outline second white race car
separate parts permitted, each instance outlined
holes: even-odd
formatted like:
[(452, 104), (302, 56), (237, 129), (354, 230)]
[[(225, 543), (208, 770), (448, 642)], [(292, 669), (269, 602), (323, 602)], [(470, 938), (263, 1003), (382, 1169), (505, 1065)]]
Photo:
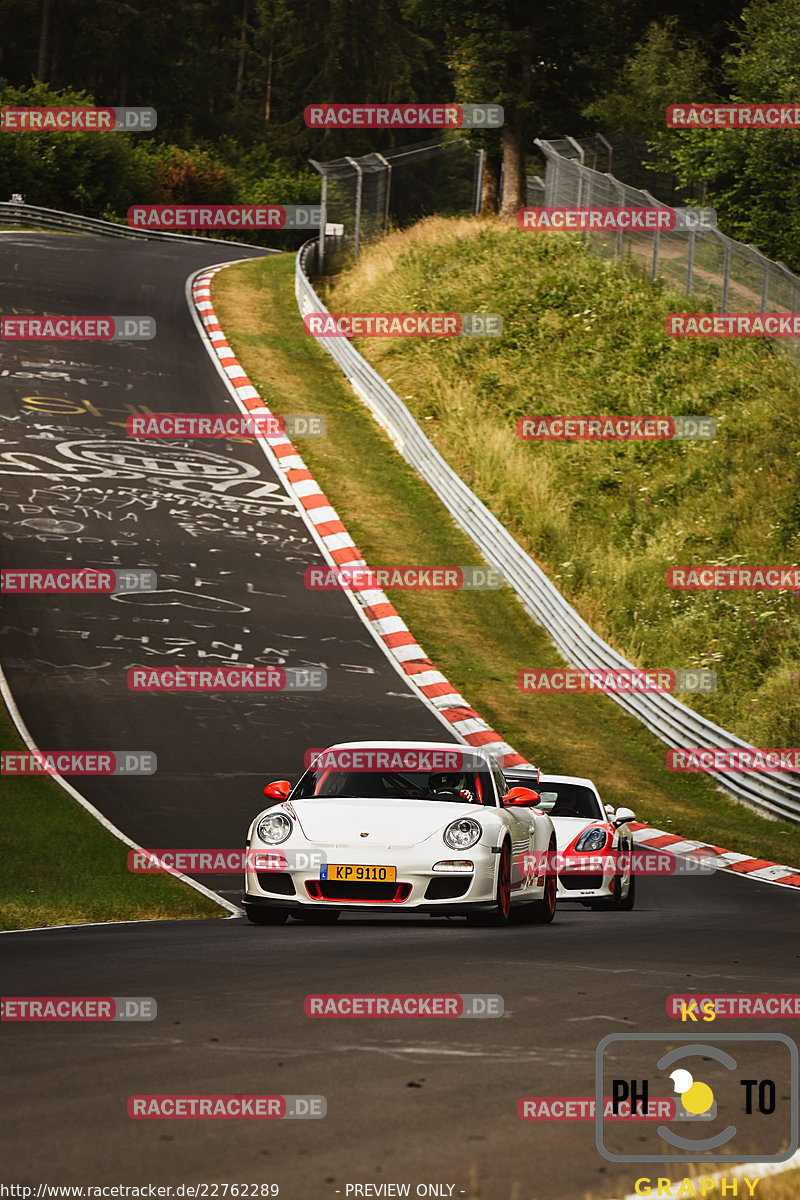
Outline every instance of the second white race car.
[[(444, 916), (463, 915), (475, 921), (504, 925), (513, 919), (549, 925), (556, 909), (557, 881), (548, 864), (557, 844), (553, 820), (538, 809), (539, 795), (527, 787), (510, 788), (501, 770), (485, 751), (447, 742), (342, 742), (321, 752), (293, 789), (285, 779), (269, 785), (264, 791), (272, 803), (253, 820), (248, 837), (249, 860), (243, 902), (248, 919), (255, 924), (280, 924), (289, 917), (327, 924), (344, 912), (418, 912)], [(523, 870), (525, 855), (537, 855), (543, 866), (536, 873)]]
[(520, 766), (505, 770), (504, 775), (511, 786), (534, 786), (540, 795), (540, 810), (551, 818), (556, 832), (560, 860), (570, 860), (564, 869), (558, 870), (558, 896), (560, 900), (579, 901), (589, 908), (629, 911), (634, 908), (636, 877), (632, 870), (633, 835), (628, 823), (636, 817), (632, 809), (604, 806), (593, 782), (583, 777), (541, 774), (537, 768)]

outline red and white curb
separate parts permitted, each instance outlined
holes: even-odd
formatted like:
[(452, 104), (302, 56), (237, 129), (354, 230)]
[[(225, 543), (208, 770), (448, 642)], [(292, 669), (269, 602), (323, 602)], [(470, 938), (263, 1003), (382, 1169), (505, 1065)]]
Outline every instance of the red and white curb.
[[(436, 669), (382, 590), (352, 588), (362, 618), (378, 636), (385, 649), (419, 691), (466, 743), (486, 749), (502, 768), (527, 764), (527, 760), (500, 737)], [(264, 435), (256, 439), (270, 448), (288, 489), (305, 511), (315, 538), (326, 557), (336, 567), (362, 567), (367, 565), (339, 517), (291, 441), (284, 434)], [(700, 852), (704, 856), (714, 855), (718, 868), (785, 886), (800, 887), (800, 870), (729, 851), (713, 845), (683, 839), (639, 822), (630, 822), (637, 843), (683, 855)], [(210, 298), (212, 276), (230, 264), (220, 264), (197, 275), (192, 286), (192, 298), (210, 344), (240, 404), (250, 412), (265, 416), (272, 415), (234, 354), (220, 326)]]
[[(430, 704), (465, 743), (483, 748), (496, 759), (500, 767), (524, 764), (528, 761), (500, 737), (452, 686), (421, 648), (384, 592), (374, 589), (352, 587), (351, 591), (358, 603), (361, 616), (377, 635), (386, 651)], [(339, 568), (363, 567), (367, 565), (339, 517), (291, 441), (284, 434), (266, 435), (257, 438), (271, 449), (288, 490), (303, 508), (319, 545), (332, 565)], [(225, 266), (220, 265), (202, 272), (193, 282), (192, 295), (198, 314), (224, 373), (239, 401), (251, 413), (264, 416), (272, 415), (234, 354), (222, 330), (210, 299), (210, 279)]]
[(794, 887), (800, 887), (800, 869), (770, 862), (766, 860), (730, 851), (715, 845), (693, 840), (683, 839), (677, 835), (660, 830), (643, 823), (633, 821), (628, 824), (634, 834), (634, 842), (655, 849), (662, 849), (679, 856), (711, 859), (717, 869), (725, 870), (763, 881)]

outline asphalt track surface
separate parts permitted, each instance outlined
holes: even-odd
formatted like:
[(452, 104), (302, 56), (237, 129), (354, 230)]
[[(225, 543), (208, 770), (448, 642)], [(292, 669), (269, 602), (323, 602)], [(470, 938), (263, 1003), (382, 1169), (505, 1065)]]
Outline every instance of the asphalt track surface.
[[(4, 939), (3, 994), (155, 996), (159, 1006), (155, 1023), (4, 1025), (0, 1156), (10, 1182), (68, 1184), (278, 1183), (281, 1197), (345, 1196), (347, 1184), (445, 1184), (442, 1195), (471, 1196), (476, 1180), (482, 1200), (600, 1197), (630, 1191), (637, 1176), (681, 1175), (683, 1167), (613, 1165), (596, 1154), (592, 1123), (520, 1123), (515, 1112), (520, 1096), (592, 1095), (595, 1046), (606, 1033), (681, 1029), (664, 1012), (673, 991), (800, 992), (799, 899), (793, 891), (721, 873), (708, 878), (640, 879), (637, 909), (608, 915), (560, 904), (553, 926), (490, 930), (422, 917), (345, 917), (333, 928), (251, 926), (242, 919), (91, 927), (7, 935)], [(194, 331), (183, 297), (187, 274), (225, 256), (216, 248), (2, 234), (0, 256), (3, 311), (154, 314), (160, 334), (154, 343), (3, 346), (1, 386), (4, 566), (154, 566), (168, 603), (126, 604), (103, 597), (5, 597), (0, 656), (21, 713), (41, 749), (153, 748), (160, 762), (156, 777), (72, 782), (127, 834), (147, 846), (240, 846), (266, 778), (294, 777), (304, 748), (347, 736), (445, 737), (442, 725), (410, 693), (341, 595), (305, 591), (301, 572), (321, 558), (259, 450), (245, 443), (180, 443), (178, 456), (150, 442), (146, 462), (118, 424), (130, 410), (231, 412), (232, 405)], [(141, 696), (125, 687), (128, 666), (171, 663), (326, 664), (330, 686), (317, 696)], [(143, 1093), (296, 1093), (326, 1095), (329, 1115), (322, 1121), (132, 1121), (125, 1111), (128, 1096)], [(309, 992), (501, 993), (506, 1013), (498, 1020), (311, 1020), (302, 1004)], [(779, 1030), (797, 1038), (797, 1021), (724, 1021), (725, 1032)], [(76, 412), (32, 412), (31, 395)], [(206, 508), (211, 486), (234, 479)]]

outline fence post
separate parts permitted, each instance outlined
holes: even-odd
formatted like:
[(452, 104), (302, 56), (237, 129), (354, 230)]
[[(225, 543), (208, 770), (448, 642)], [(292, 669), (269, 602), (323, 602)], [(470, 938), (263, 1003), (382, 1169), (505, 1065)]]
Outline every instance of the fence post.
[(360, 165), (356, 160), (349, 156), (345, 156), (346, 161), (350, 163), (355, 169), (357, 173), (357, 179), (355, 205), (354, 242), (354, 258), (357, 260), (359, 253), (359, 244), (362, 192), (362, 185), (363, 171)]
[(695, 246), (696, 233), (694, 229), (690, 229), (689, 234), (687, 257), (687, 272), (685, 289), (687, 297), (691, 294), (693, 283), (693, 270)]
[(325, 237), (327, 210), (326, 206), (327, 196), (327, 174), (322, 175), (321, 197), (322, 219), (321, 219), (318, 243), (318, 274), (324, 274)]
[(724, 244), (723, 284), (721, 310), (725, 314), (728, 310), (728, 302), (730, 275), (731, 252), (730, 245), (726, 237)]
[(392, 176), (392, 166), (382, 154), (375, 152), (375, 156), (383, 162), (387, 170), (386, 196), (385, 201), (384, 211), (383, 232), (386, 233), (388, 228), (389, 207)]
[(481, 203), (486, 154), (484, 149), (479, 149), (477, 155), (477, 160), (475, 164), (473, 186), (474, 191), (473, 200), (473, 216), (478, 216), (481, 208)]
[(607, 139), (601, 134), (597, 134), (597, 139), (606, 147), (608, 156), (608, 161), (606, 174), (610, 174), (612, 170), (613, 148)]

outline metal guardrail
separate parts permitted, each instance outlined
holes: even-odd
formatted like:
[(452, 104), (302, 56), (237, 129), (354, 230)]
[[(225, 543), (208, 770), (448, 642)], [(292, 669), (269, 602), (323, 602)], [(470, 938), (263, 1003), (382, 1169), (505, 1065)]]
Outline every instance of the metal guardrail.
[[(474, 542), (489, 565), (499, 569), (533, 619), (542, 625), (568, 664), (578, 668), (630, 669), (634, 666), (596, 635), (539, 567), (439, 454), (400, 399), (345, 337), (321, 340), (360, 398), (365, 402), (404, 458), (431, 487), (458, 524)], [(638, 695), (611, 693), (613, 699), (670, 747), (711, 746), (722, 749), (753, 749), (750, 745), (690, 709), (670, 694)], [(800, 784), (786, 773), (710, 772), (724, 791), (754, 808), (776, 817), (800, 822)], [(328, 312), (311, 285), (304, 266), (317, 243), (309, 241), (296, 254), (295, 291), (300, 314)]]
[(57, 231), (98, 235), (143, 240), (187, 241), (194, 242), (200, 241), (229, 246), (260, 250), (270, 253), (279, 253), (280, 251), (227, 240), (189, 234), (181, 234), (157, 230), (139, 230), (113, 222), (30, 205), (13, 201), (0, 203), (0, 225), (8, 224), (25, 228), (51, 229)]

